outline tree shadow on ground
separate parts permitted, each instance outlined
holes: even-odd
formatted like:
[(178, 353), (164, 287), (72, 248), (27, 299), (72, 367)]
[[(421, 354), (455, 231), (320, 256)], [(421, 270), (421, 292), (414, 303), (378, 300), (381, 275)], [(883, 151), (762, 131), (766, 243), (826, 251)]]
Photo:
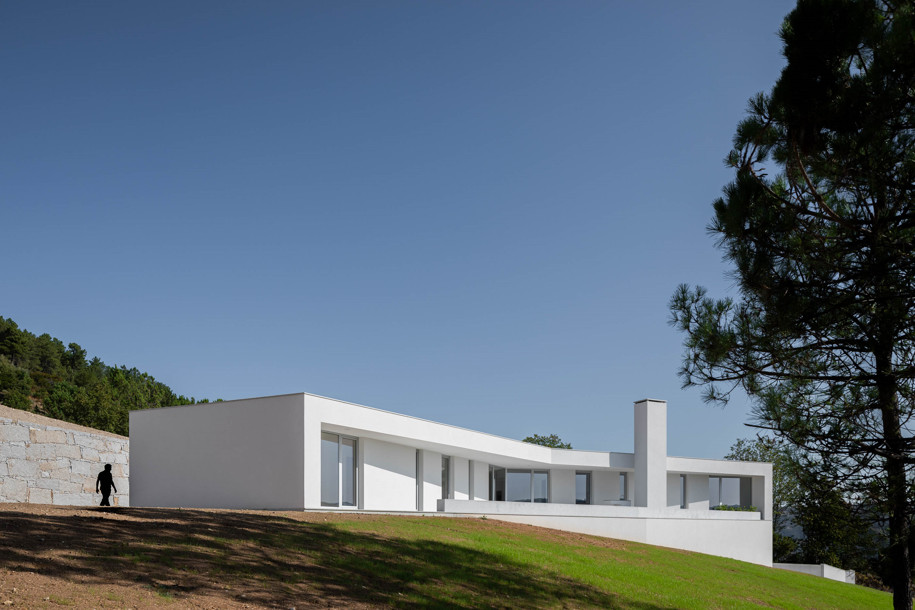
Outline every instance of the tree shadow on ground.
[(108, 518), (100, 511), (41, 515), (10, 511), (0, 512), (0, 566), (12, 570), (26, 570), (74, 582), (117, 584), (143, 583), (179, 599), (186, 592), (265, 606), (366, 604), (411, 608), (444, 607), (475, 608), (559, 607), (636, 608), (642, 610), (659, 610), (663, 607), (615, 595), (534, 565), (509, 560), (504, 556), (442, 541), (408, 539), (350, 531), (336, 524), (301, 521), (272, 514), (217, 512), (170, 509), (127, 508)]

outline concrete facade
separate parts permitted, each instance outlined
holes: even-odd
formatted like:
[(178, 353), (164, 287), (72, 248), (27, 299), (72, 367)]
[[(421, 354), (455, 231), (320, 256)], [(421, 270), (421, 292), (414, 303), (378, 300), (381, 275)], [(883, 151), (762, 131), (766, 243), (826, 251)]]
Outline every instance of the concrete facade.
[[(634, 453), (554, 449), (309, 394), (289, 395), (130, 412), (133, 505), (137, 506), (272, 509), (365, 510), (485, 515), (497, 518), (708, 553), (771, 566), (772, 536), (772, 473), (770, 464), (672, 457), (667, 455), (666, 401), (644, 400), (634, 403)], [(755, 512), (710, 511), (714, 489), (716, 502), (756, 507)], [(726, 503), (718, 494), (724, 477), (740, 492)]]
[(114, 483), (119, 492), (110, 497), (112, 506), (129, 506), (129, 443), (126, 437), (95, 430), (0, 405), (0, 502), (13, 502), (87, 506), (100, 504), (101, 496), (95, 493), (95, 479), (106, 463), (112, 464)]

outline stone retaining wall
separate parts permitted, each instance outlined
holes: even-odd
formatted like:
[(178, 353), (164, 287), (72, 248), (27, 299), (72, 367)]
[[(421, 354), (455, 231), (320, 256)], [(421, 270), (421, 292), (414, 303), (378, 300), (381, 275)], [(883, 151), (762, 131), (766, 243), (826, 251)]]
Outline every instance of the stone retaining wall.
[(112, 505), (129, 506), (129, 438), (80, 426), (0, 405), (0, 502), (23, 502), (62, 505), (98, 505), (102, 495), (94, 493), (96, 477), (106, 463), (112, 464), (112, 472), (118, 493), (111, 496)]

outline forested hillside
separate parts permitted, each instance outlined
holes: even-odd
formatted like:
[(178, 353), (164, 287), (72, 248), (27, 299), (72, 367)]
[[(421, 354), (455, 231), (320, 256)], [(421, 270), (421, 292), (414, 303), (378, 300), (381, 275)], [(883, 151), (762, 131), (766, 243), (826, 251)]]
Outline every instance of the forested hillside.
[(167, 386), (146, 373), (124, 366), (108, 366), (97, 357), (88, 360), (86, 350), (76, 343), (70, 343), (65, 347), (62, 341), (47, 334), (38, 336), (19, 327), (14, 321), (0, 316), (0, 404), (34, 412), (70, 422), (123, 435), (128, 435), (128, 414), (130, 410), (204, 402), (176, 394)]

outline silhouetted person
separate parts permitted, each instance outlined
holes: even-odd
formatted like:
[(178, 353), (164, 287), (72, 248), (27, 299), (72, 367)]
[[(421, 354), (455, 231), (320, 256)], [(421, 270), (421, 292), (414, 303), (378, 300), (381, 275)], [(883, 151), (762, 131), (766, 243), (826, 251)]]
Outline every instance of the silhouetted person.
[(104, 470), (98, 474), (96, 482), (96, 493), (99, 493), (99, 489), (101, 487), (102, 499), (100, 506), (110, 506), (109, 499), (112, 489), (117, 493), (116, 485), (115, 487), (111, 471), (112, 467), (111, 464), (106, 464)]

